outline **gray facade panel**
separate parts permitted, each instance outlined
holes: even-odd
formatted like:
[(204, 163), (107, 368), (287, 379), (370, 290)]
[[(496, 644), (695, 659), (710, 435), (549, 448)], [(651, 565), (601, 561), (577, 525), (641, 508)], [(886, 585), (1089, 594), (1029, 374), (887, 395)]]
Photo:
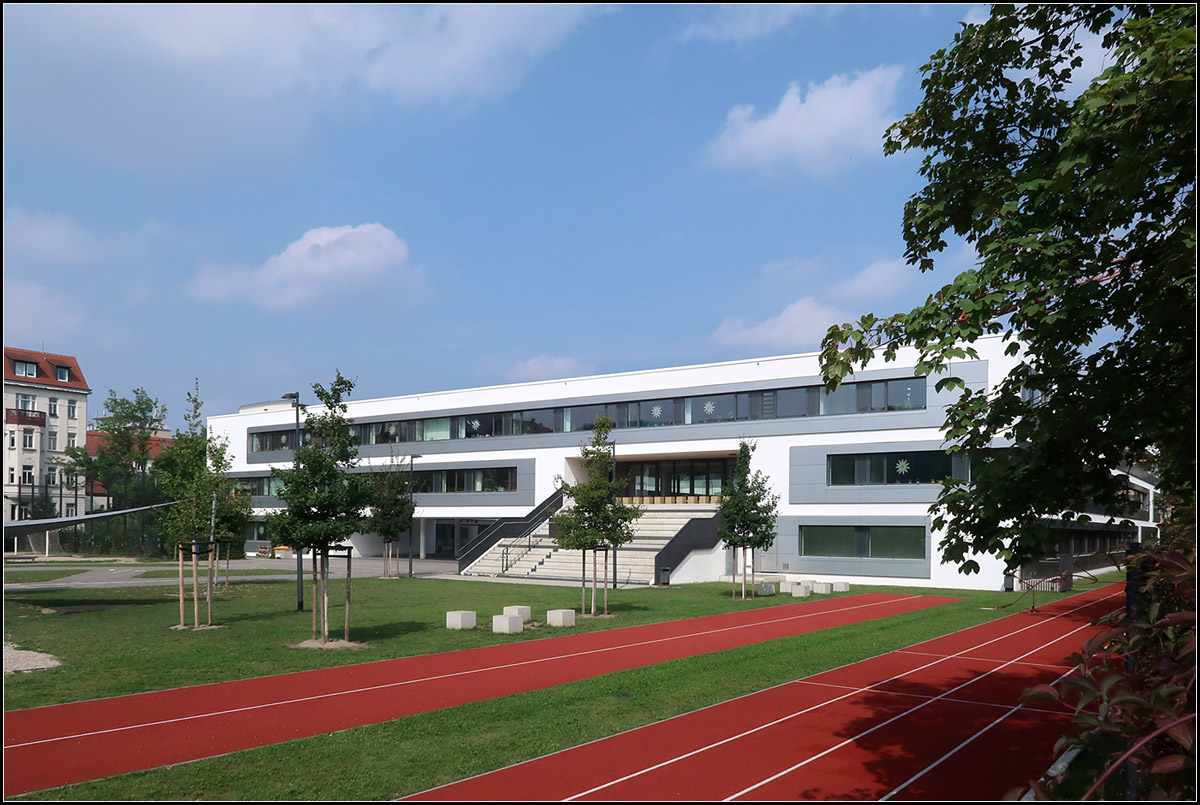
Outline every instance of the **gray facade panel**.
[[(847, 514), (816, 516), (785, 516), (778, 519), (778, 536), (773, 547), (760, 555), (759, 566), (764, 572), (811, 573), (818, 574), (928, 579), (931, 575), (932, 549), (928, 526), (928, 518), (915, 516), (857, 515)], [(799, 555), (799, 528), (803, 525), (834, 525), (857, 526), (885, 525), (902, 526), (924, 526), (926, 530), (926, 555), (924, 559), (889, 559), (865, 557), (812, 557)]]

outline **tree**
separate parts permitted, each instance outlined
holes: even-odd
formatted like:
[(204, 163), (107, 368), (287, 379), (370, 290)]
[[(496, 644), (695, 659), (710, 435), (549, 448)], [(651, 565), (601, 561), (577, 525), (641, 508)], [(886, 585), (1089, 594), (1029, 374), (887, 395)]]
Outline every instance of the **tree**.
[[(776, 538), (779, 496), (771, 492), (769, 479), (759, 471), (751, 472), (750, 465), (755, 445), (742, 440), (732, 480), (724, 491), (719, 510), (722, 526), (718, 533), (725, 544), (735, 550), (733, 582), (736, 590), (738, 561), (738, 549), (749, 552), (749, 563), (753, 573), (753, 555), (755, 550), (770, 548)], [(743, 563), (742, 584), (742, 599), (746, 598), (745, 568)]]
[[(921, 172), (927, 183), (904, 207), (907, 261), (928, 272), (953, 233), (975, 247), (979, 261), (911, 312), (831, 328), (823, 343), (822, 363), (829, 388), (879, 351), (889, 360), (904, 343), (921, 350), (920, 374), (944, 374), (937, 387), (962, 389), (947, 411), (946, 437), (956, 448), (979, 454), (998, 442), (1012, 442), (1013, 449), (992, 454), (967, 483), (947, 482), (935, 506), (934, 527), (944, 530), (941, 553), (967, 573), (979, 570), (972, 554), (999, 554), (1012, 568), (1055, 551), (1056, 535), (1042, 519), (1048, 515), (1072, 519), (1091, 498), (1115, 518), (1129, 511), (1119, 471), (1133, 462), (1150, 461), (1164, 491), (1191, 501), (1195, 490), (1195, 69), (1195, 7), (1178, 5), (1094, 6), (994, 6), (986, 23), (965, 25), (950, 48), (938, 51), (924, 68), (924, 98), (913, 112), (888, 130), (884, 147), (888, 154), (914, 149), (924, 153)], [(974, 356), (971, 344), (984, 333), (1002, 333), (1018, 365), (993, 391), (973, 391), (949, 373), (951, 361)], [(1155, 656), (1165, 664), (1191, 664), (1190, 725), (1148, 744), (1136, 760), (1145, 780), (1194, 753), (1194, 651), (1169, 656), (1160, 648)], [(1194, 557), (1168, 546), (1156, 553), (1190, 563), (1191, 595), (1157, 602), (1156, 618), (1178, 618), (1171, 627), (1194, 631)], [(1101, 38), (1108, 67), (1079, 92), (1084, 38)]]
[(364, 528), (381, 535), (385, 545), (385, 578), (389, 573), (391, 544), (397, 541), (400, 535), (411, 530), (415, 506), (412, 495), (412, 481), (410, 469), (397, 464), (394, 455), (387, 468), (371, 474), (369, 484), (371, 512), (364, 523)]
[(295, 452), (292, 469), (272, 469), (272, 476), (281, 480), (284, 486), (277, 495), (287, 503), (286, 510), (267, 516), (267, 529), (274, 545), (286, 544), (299, 551), (311, 551), (313, 559), (313, 638), (328, 643), (328, 564), (330, 548), (344, 542), (359, 529), (369, 497), (366, 487), (349, 472), (357, 463), (357, 439), (346, 416), (347, 407), (343, 399), (354, 389), (354, 382), (343, 377), (339, 371), (328, 389), (313, 383), (313, 391), (324, 406), (320, 413), (310, 412), (307, 406), (302, 406), (308, 438)]
[[(163, 494), (149, 471), (154, 436), (163, 428), (166, 410), (157, 399), (151, 398), (143, 388), (136, 388), (131, 398), (120, 397), (111, 389), (102, 415), (94, 419), (93, 426), (100, 433), (94, 456), (89, 455), (85, 445), (67, 448), (65, 468), (68, 473), (82, 476), (89, 482), (97, 481), (104, 486), (113, 510), (146, 506), (163, 502)], [(143, 514), (137, 523), (136, 546), (128, 539), (128, 517), (121, 518), (122, 550), (129, 552), (144, 551), (150, 546), (157, 551), (158, 545), (153, 533), (157, 516)], [(110, 526), (98, 529), (112, 538), (115, 529)]]
[(237, 489), (233, 480), (225, 476), (231, 465), (227, 443), (209, 435), (203, 423), (202, 407), (197, 380), (193, 391), (187, 394), (189, 409), (185, 416), (186, 429), (176, 432), (174, 440), (155, 461), (151, 471), (169, 500), (178, 502), (162, 514), (167, 550), (174, 555), (179, 543), (201, 541), (211, 535), (214, 541), (224, 546), (226, 554), (233, 549), (243, 550), (245, 528), (250, 516), (250, 495)]
[[(632, 540), (634, 535), (634, 522), (642, 515), (642, 508), (616, 502), (616, 497), (626, 486), (625, 480), (615, 478), (614, 442), (607, 440), (615, 423), (605, 417), (598, 417), (594, 423), (591, 443), (581, 445), (582, 465), (588, 476), (583, 482), (574, 485), (563, 482), (561, 486), (564, 496), (573, 500), (573, 505), (558, 512), (553, 518), (557, 528), (556, 542), (561, 548), (593, 552), (592, 575), (592, 615), (596, 616), (597, 551), (603, 549), (605, 553), (603, 578), (608, 579), (608, 548), (615, 548)], [(581, 596), (586, 600), (586, 575), (581, 580)], [(607, 583), (605, 583), (604, 611), (607, 616)]]

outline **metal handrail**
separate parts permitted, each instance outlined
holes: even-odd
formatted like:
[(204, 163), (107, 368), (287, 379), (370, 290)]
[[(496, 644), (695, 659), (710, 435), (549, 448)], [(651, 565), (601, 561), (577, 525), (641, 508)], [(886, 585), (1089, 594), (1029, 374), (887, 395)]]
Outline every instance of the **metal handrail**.
[(461, 572), (506, 536), (514, 536), (518, 539), (528, 536), (562, 506), (563, 492), (558, 490), (539, 504), (526, 515), (518, 518), (501, 518), (478, 534), (476, 538), (461, 548), (456, 557), (459, 561), (459, 571)]

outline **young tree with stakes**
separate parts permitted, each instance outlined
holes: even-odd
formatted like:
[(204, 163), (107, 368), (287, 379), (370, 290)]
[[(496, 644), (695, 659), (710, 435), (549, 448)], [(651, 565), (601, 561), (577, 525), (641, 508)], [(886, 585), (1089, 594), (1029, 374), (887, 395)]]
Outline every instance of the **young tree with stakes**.
[[(634, 522), (642, 515), (642, 508), (616, 502), (616, 496), (625, 489), (626, 481), (615, 478), (614, 443), (608, 440), (614, 424), (609, 418), (599, 417), (594, 421), (592, 442), (581, 446), (582, 464), (588, 478), (579, 484), (561, 483), (563, 495), (573, 501), (573, 505), (557, 513), (553, 518), (557, 528), (556, 542), (562, 549), (592, 551), (592, 592), (591, 615), (597, 614), (597, 551), (604, 549), (604, 615), (608, 614), (607, 599), (608, 549), (618, 547), (634, 539)], [(586, 573), (581, 579), (581, 610), (586, 607)]]
[[(302, 406), (308, 438), (295, 452), (292, 469), (272, 469), (272, 476), (281, 480), (283, 488), (277, 495), (287, 503), (286, 510), (267, 516), (267, 527), (273, 543), (313, 553), (313, 638), (328, 643), (328, 572), (330, 548), (344, 542), (360, 528), (369, 499), (367, 487), (349, 472), (357, 463), (357, 439), (346, 416), (347, 407), (344, 400), (354, 388), (354, 382), (338, 373), (328, 389), (319, 384), (312, 384), (313, 392), (324, 406), (317, 412)], [(347, 591), (347, 623), (349, 619), (349, 595)], [(347, 590), (351, 581), (347, 574)]]
[(227, 443), (209, 435), (203, 421), (202, 407), (197, 380), (193, 391), (187, 394), (189, 408), (184, 417), (187, 428), (176, 432), (174, 440), (155, 461), (151, 471), (169, 500), (178, 501), (162, 513), (167, 552), (173, 555), (179, 544), (201, 541), (208, 536), (228, 556), (232, 551), (242, 552), (244, 529), (250, 518), (250, 499), (248, 494), (238, 489), (232, 479), (226, 476), (231, 464)]
[(385, 546), (385, 577), (389, 577), (392, 548), (402, 534), (411, 530), (414, 510), (410, 467), (397, 464), (394, 455), (385, 469), (371, 473), (369, 483), (371, 499), (371, 511), (364, 524), (365, 529), (380, 534)]
[[(773, 544), (777, 535), (777, 524), (779, 496), (771, 492), (769, 479), (760, 471), (750, 471), (751, 459), (755, 446), (752, 442), (741, 441), (733, 476), (723, 494), (719, 509), (722, 525), (718, 533), (725, 544), (734, 550), (733, 594), (736, 595), (738, 565), (742, 564), (742, 598), (746, 600), (746, 565), (750, 566), (752, 575), (754, 551), (767, 549)], [(755, 585), (751, 577), (751, 589)]]
[[(972, 555), (998, 554), (1011, 569), (1056, 552), (1058, 537), (1045, 518), (1078, 519), (1090, 500), (1102, 505), (1115, 520), (1131, 512), (1121, 469), (1146, 460), (1160, 479), (1160, 492), (1191, 503), (1195, 495), (1196, 241), (1196, 7), (1161, 5), (996, 5), (985, 23), (964, 25), (949, 48), (937, 51), (923, 69), (923, 101), (885, 135), (885, 153), (918, 152), (927, 184), (906, 203), (903, 226), (908, 262), (928, 272), (953, 233), (974, 247), (978, 262), (910, 312), (832, 327), (823, 342), (822, 365), (830, 389), (877, 353), (890, 360), (902, 344), (920, 349), (917, 375), (941, 375), (936, 388), (962, 390), (946, 411), (945, 439), (973, 457), (986, 457), (968, 482), (947, 481), (935, 506), (933, 526), (942, 531), (941, 556), (967, 574), (980, 570)], [(1191, 518), (1165, 527), (1163, 540), (1146, 553), (1146, 576), (1172, 574), (1181, 584), (1149, 588), (1147, 595), (1173, 590), (1146, 606), (1142, 626), (1110, 639), (1110, 650), (1127, 661), (1088, 663), (1113, 675), (1082, 680), (1093, 687), (1081, 701), (1099, 702), (1128, 729), (1121, 740), (1105, 741), (1106, 724), (1081, 711), (1079, 746), (1105, 757), (1110, 770), (1128, 761), (1136, 766), (1140, 782), (1129, 795), (1195, 798), (1195, 529)], [(972, 390), (953, 374), (953, 362), (976, 357), (971, 343), (988, 333), (1002, 333), (1019, 363), (994, 390)], [(1085, 42), (1102, 42), (1102, 71), (1092, 79), (1080, 69), (1100, 62), (1085, 56)], [(1145, 642), (1154, 626), (1181, 639)], [(1015, 446), (987, 454), (995, 439)]]

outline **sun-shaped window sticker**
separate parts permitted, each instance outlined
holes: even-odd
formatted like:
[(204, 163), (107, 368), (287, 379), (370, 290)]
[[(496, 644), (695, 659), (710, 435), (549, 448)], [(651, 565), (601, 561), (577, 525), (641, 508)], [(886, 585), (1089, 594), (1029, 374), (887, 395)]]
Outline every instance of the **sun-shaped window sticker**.
[(896, 462), (895, 469), (897, 474), (904, 475), (908, 474), (909, 468), (909, 464), (907, 460), (900, 460)]
[(478, 431), (481, 426), (480, 420), (476, 419), (471, 419), (468, 424), (473, 431)]
[(651, 416), (656, 419), (661, 418), (663, 412), (661, 405), (655, 405), (651, 407)]
[(715, 411), (715, 404), (711, 401), (706, 401), (703, 406), (704, 413), (708, 415), (712, 415)]

